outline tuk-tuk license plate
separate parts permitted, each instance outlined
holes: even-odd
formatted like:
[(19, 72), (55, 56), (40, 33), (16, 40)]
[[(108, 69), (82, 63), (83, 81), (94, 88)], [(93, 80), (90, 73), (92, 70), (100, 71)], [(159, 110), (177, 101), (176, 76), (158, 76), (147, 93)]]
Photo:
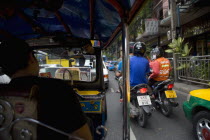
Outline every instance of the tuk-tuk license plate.
[(150, 105), (152, 104), (150, 99), (149, 95), (146, 95), (142, 96), (137, 96), (137, 98), (139, 106)]
[(173, 90), (169, 90), (165, 91), (166, 98), (177, 98), (176, 92)]

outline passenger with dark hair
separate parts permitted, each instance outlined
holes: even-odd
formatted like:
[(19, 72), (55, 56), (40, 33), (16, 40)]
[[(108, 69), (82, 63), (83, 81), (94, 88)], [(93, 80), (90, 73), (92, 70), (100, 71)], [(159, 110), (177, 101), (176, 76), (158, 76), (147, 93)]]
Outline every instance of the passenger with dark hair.
[[(60, 130), (86, 140), (92, 140), (92, 138), (89, 127), (87, 124), (87, 119), (81, 108), (79, 101), (72, 87), (67, 84), (63, 80), (38, 77), (39, 73), (39, 65), (37, 60), (33, 53), (35, 53), (24, 40), (16, 39), (12, 38), (1, 42), (0, 47), (0, 66), (5, 74), (7, 74), (11, 78), (10, 85), (15, 87), (20, 85), (29, 86), (37, 85), (39, 87), (38, 98), (38, 120), (48, 125), (56, 128)], [(69, 138), (46, 128), (38, 127), (37, 132), (38, 139), (41, 140), (51, 139), (68, 140)]]

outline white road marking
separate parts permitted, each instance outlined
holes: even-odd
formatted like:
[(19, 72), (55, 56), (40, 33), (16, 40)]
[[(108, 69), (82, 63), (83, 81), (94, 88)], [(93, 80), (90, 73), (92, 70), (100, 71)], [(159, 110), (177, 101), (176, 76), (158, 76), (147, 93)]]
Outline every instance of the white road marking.
[(114, 93), (114, 89), (112, 88), (110, 88), (111, 92)]
[(136, 138), (130, 126), (130, 140), (136, 140)]

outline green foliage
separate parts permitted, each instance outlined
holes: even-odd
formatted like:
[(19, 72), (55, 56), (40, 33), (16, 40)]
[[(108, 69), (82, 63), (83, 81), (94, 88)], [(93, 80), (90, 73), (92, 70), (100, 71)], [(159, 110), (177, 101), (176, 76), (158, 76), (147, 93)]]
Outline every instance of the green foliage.
[[(186, 44), (182, 43), (184, 42), (184, 38), (178, 37), (177, 39), (173, 39), (171, 43), (168, 45), (170, 49), (165, 50), (166, 53), (178, 53), (183, 57), (189, 56), (190, 50), (191, 52), (192, 47), (189, 48), (189, 47), (188, 43), (184, 43)], [(186, 63), (182, 64), (176, 69), (179, 70), (180, 70), (184, 68), (188, 68), (191, 66), (188, 64), (184, 64)]]
[(150, 51), (151, 53), (152, 48), (148, 46), (150, 45), (146, 44), (146, 50), (145, 55), (150, 58), (151, 56), (150, 55)]
[(152, 18), (153, 4), (153, 0), (148, 0), (146, 1), (145, 1), (142, 7), (143, 8), (140, 8), (134, 19), (132, 21), (129, 26), (129, 36), (130, 40), (135, 41), (136, 41), (137, 36), (143, 34), (145, 31), (145, 19)]
[[(196, 64), (191, 63), (192, 66), (193, 64), (193, 70), (191, 72), (192, 76), (195, 77), (208, 80), (209, 74), (209, 70), (208, 65), (209, 67), (210, 63), (200, 63)], [(193, 58), (192, 56), (191, 61), (195, 61), (193, 62), (196, 63), (196, 59), (197, 60), (194, 56)]]
[[(188, 43), (184, 43), (186, 44), (182, 43), (184, 42), (184, 38), (178, 37), (178, 39), (173, 39), (171, 43), (168, 45), (170, 49), (165, 50), (166, 53), (181, 53), (179, 54), (183, 57), (189, 56), (189, 54), (191, 50), (192, 47), (189, 48), (189, 47)], [(191, 66), (188, 64), (182, 64), (176, 69), (179, 70), (180, 70), (184, 68), (188, 68)]]
[(190, 49), (188, 43), (183, 44), (184, 38), (179, 37), (178, 39), (173, 39), (171, 43), (168, 45), (170, 49), (165, 50), (166, 53), (179, 53), (182, 55), (180, 56), (186, 57), (184, 56), (189, 56), (190, 50), (191, 52), (191, 46)]
[(180, 70), (184, 68), (189, 68), (190, 66), (190, 64), (184, 64), (186, 63), (182, 64), (176, 69), (179, 70)]

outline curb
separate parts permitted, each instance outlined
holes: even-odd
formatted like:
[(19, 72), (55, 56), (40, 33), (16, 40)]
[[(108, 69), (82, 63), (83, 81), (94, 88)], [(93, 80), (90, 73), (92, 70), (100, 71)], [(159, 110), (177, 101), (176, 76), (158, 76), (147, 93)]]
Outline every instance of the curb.
[(203, 85), (201, 85), (187, 84), (183, 82), (175, 82), (174, 85), (174, 89), (177, 90), (178, 90), (187, 94), (189, 94), (189, 92), (195, 90), (199, 89), (203, 89), (205, 88), (201, 86)]

